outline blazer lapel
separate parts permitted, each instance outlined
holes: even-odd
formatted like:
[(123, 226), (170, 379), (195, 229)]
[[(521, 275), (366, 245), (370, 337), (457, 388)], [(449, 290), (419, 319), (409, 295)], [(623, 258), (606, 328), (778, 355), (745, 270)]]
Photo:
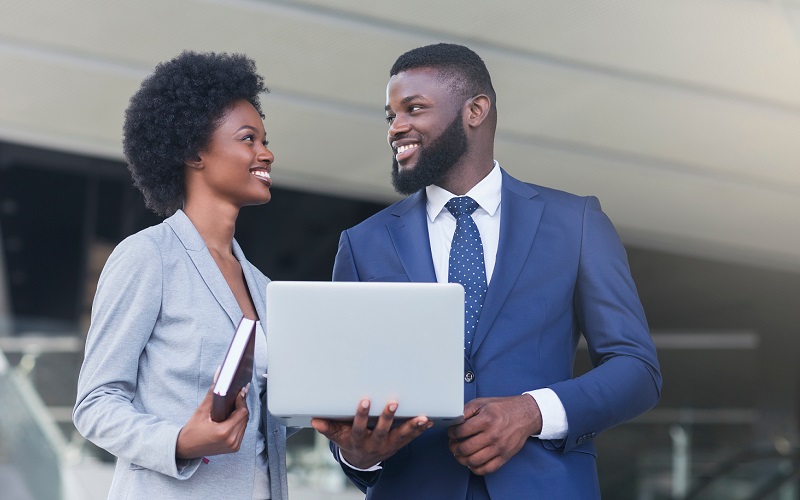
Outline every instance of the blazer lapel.
[(397, 218), (387, 223), (387, 227), (393, 244), (406, 273), (412, 282), (436, 282), (436, 277), (432, 259), (426, 217), (427, 219), (424, 191), (419, 191), (398, 204), (392, 213)]
[(495, 267), (481, 314), (470, 354), (476, 352), (494, 323), (529, 256), (544, 208), (544, 202), (537, 198), (538, 193), (534, 188), (513, 178), (503, 171), (503, 180), (501, 200), (501, 221), (499, 242)]
[[(203, 240), (189, 218), (182, 210), (178, 210), (174, 215), (165, 220), (173, 230), (184, 246), (196, 269), (215, 298), (229, 316), (234, 326), (238, 324), (242, 316), (242, 312), (234, 296), (217, 265), (207, 248)], [(186, 291), (191, 294), (191, 289)]]

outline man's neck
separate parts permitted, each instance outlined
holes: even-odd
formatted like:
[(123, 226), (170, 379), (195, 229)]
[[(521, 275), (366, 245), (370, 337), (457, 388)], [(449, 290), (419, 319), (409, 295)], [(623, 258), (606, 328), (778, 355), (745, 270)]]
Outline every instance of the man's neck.
[(466, 161), (452, 169), (443, 176), (436, 185), (455, 195), (462, 196), (468, 192), (486, 177), (492, 170), (494, 166), (494, 160), (490, 158), (487, 160), (483, 160), (477, 163), (473, 163)]

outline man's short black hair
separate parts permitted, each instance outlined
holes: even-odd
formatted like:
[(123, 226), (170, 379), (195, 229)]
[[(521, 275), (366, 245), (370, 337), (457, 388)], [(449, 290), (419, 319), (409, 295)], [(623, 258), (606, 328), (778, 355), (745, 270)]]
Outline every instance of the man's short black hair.
[(186, 162), (197, 158), (209, 143), (212, 135), (219, 122), (236, 101), (244, 99), (251, 103), (263, 118), (258, 94), (268, 91), (261, 76), (257, 74), (254, 61), (241, 54), (211, 53), (200, 53), (185, 51), (170, 61), (159, 64), (133, 96), (126, 111), (123, 129), (123, 150), (135, 185), (143, 194), (147, 207), (160, 215), (169, 216), (182, 207), (185, 196), (184, 167)]
[(485, 94), (490, 98), (493, 107), (496, 106), (496, 96), (492, 85), (491, 78), (483, 60), (472, 50), (462, 45), (443, 43), (438, 43), (413, 49), (401, 55), (395, 62), (390, 71), (390, 77), (404, 71), (419, 68), (433, 68), (439, 70), (441, 76), (455, 93), (455, 97), (465, 100), (479, 94)]

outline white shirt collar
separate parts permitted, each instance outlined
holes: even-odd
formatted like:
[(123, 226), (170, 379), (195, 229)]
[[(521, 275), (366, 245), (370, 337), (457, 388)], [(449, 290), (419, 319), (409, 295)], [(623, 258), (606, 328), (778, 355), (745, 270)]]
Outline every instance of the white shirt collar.
[[(502, 175), (499, 165), (495, 159), (493, 168), (489, 174), (465, 194), (475, 200), (483, 210), (485, 210), (492, 217), (497, 210), (501, 201)], [(438, 186), (434, 185), (426, 186), (426, 194), (427, 198), (426, 207), (428, 217), (431, 222), (442, 212), (446, 203), (452, 198), (457, 196)]]

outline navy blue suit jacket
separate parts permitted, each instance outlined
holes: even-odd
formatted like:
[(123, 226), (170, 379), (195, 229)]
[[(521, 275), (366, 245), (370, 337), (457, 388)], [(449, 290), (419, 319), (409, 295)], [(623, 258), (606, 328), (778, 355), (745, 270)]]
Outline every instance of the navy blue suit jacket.
[[(556, 393), (565, 407), (569, 428), (568, 437), (557, 442), (529, 438), (519, 453), (494, 473), (485, 476), (486, 487), (494, 499), (534, 498), (553, 499), (600, 498), (593, 438), (602, 431), (634, 417), (655, 405), (660, 397), (661, 379), (657, 358), (638, 295), (629, 270), (626, 253), (613, 226), (594, 197), (582, 197), (518, 181), (503, 171), (500, 237), (496, 263), (471, 351), (465, 354), (465, 369), (474, 372), (474, 381), (464, 384), (465, 402), (477, 397), (515, 396), (534, 389), (549, 387)], [(420, 191), (342, 233), (333, 273), (335, 281), (436, 281), (427, 229), (425, 192)], [(464, 500), (470, 471), (456, 462), (448, 448), (446, 430), (434, 426), (385, 462), (380, 473), (359, 473), (343, 466), (348, 476), (368, 494), (367, 498), (384, 499), (430, 498)], [(580, 335), (585, 337), (594, 369), (573, 379), (573, 363)]]

